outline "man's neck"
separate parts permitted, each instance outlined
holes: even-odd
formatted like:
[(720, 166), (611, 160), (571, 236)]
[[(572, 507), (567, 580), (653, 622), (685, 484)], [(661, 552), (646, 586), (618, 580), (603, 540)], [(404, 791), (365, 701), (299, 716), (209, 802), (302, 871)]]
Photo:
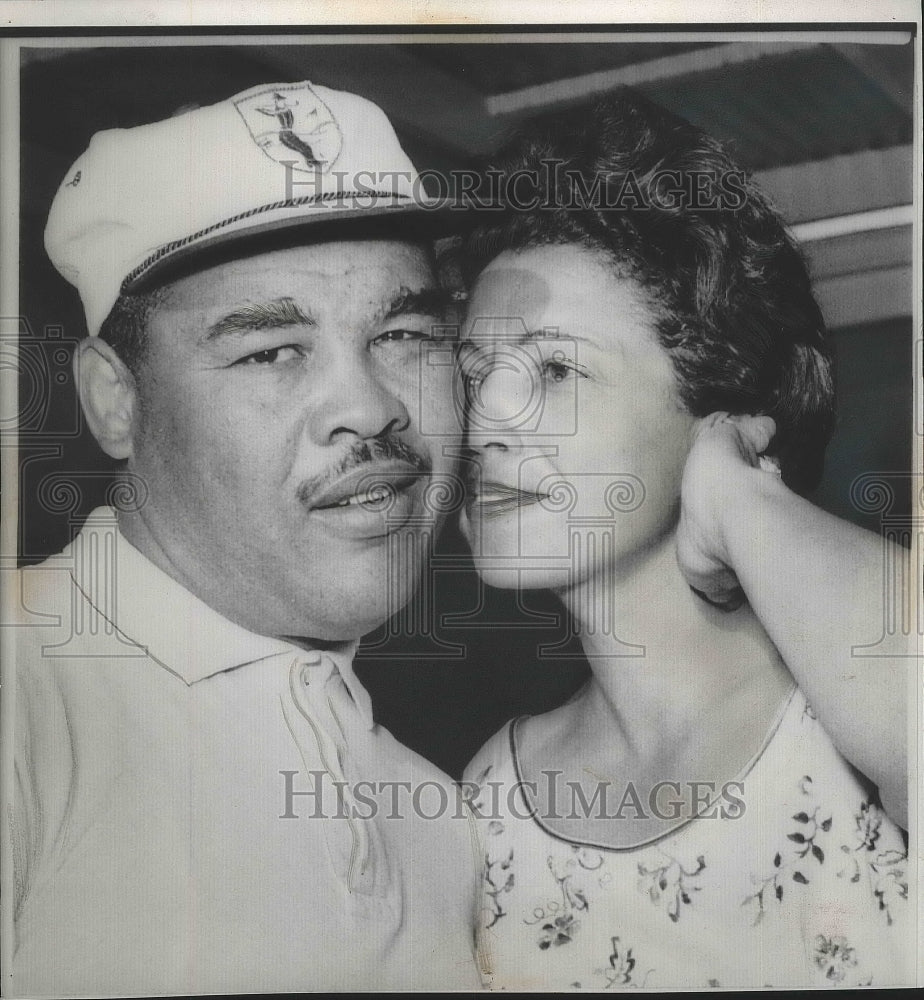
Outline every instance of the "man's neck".
[(173, 551), (162, 543), (156, 517), (145, 516), (146, 511), (118, 511), (117, 515), (119, 531), (142, 555), (191, 594), (229, 621), (257, 635), (266, 636), (294, 643), (307, 648), (335, 648), (345, 643), (338, 641), (327, 641), (314, 638), (308, 624), (298, 638), (286, 633), (292, 630), (276, 627), (268, 618), (256, 613), (256, 606), (236, 600), (237, 596), (253, 590), (253, 582), (238, 574), (235, 566), (224, 567), (221, 572), (192, 574), (186, 570), (182, 557), (188, 553)]

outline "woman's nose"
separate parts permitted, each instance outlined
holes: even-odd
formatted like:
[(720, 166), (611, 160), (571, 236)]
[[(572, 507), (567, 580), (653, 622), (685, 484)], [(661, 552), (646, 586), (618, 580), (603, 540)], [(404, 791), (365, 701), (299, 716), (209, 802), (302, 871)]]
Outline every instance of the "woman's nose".
[(496, 439), (506, 443), (507, 439), (520, 435), (529, 429), (535, 430), (536, 417), (542, 405), (542, 386), (538, 364), (526, 348), (507, 349), (492, 360), (482, 373), (472, 381), (468, 395), (468, 427), (470, 438), (475, 442), (488, 443)]

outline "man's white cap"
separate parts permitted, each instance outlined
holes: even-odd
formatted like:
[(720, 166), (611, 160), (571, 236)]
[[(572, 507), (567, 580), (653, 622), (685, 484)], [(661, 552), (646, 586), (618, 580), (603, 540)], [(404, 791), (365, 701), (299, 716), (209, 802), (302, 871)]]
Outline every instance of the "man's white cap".
[(435, 215), (436, 203), (427, 196), (387, 117), (374, 103), (355, 95), (304, 82), (258, 86), (214, 105), (185, 112), (155, 124), (98, 132), (58, 188), (45, 230), (45, 247), (55, 267), (80, 293), (90, 335), (96, 335), (121, 292), (137, 291), (190, 255), (241, 237), (327, 222), (425, 211)]

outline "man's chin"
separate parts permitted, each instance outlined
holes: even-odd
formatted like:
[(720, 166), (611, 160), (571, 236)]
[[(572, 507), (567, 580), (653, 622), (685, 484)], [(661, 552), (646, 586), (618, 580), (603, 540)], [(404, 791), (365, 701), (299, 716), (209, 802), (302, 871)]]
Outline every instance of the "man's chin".
[(399, 616), (414, 598), (418, 572), (406, 573), (400, 570), (390, 578), (385, 573), (375, 586), (361, 587), (348, 591), (339, 586), (334, 594), (329, 592), (324, 606), (311, 616), (314, 637), (331, 641), (353, 641), (377, 630), (394, 616)]

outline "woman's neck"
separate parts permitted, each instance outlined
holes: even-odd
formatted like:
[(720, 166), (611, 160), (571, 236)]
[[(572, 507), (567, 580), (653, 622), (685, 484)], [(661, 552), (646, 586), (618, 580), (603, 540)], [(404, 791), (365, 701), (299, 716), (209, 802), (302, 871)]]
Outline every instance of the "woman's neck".
[(792, 680), (772, 643), (747, 604), (735, 612), (722, 612), (695, 596), (683, 578), (676, 561), (673, 532), (631, 565), (589, 579), (559, 594), (574, 621), (593, 673), (593, 681), (579, 704), (582, 760), (591, 756), (599, 767), (607, 760), (623, 761), (637, 774), (649, 771), (653, 778), (687, 780), (698, 777), (662, 772), (671, 770), (702, 771), (704, 780), (731, 764), (735, 774), (757, 750)]

